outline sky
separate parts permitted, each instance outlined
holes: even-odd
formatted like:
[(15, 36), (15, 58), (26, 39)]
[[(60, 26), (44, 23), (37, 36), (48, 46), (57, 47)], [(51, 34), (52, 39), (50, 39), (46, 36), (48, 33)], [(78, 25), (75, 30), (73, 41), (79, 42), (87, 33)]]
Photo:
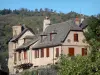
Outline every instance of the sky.
[(26, 8), (32, 10), (34, 10), (36, 7), (37, 9), (44, 8), (42, 9), (46, 8), (49, 8), (57, 11), (58, 12), (62, 12), (67, 13), (71, 11), (75, 11), (75, 12), (87, 15), (95, 15), (100, 13), (100, 0), (0, 0), (0, 10), (5, 8), (8, 9), (9, 9), (9, 8), (13, 10), (14, 9)]

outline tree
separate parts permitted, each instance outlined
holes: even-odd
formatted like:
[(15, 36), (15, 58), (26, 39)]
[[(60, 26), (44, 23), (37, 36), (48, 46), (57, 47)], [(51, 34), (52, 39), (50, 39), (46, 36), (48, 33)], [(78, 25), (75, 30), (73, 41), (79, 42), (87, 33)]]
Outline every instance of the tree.
[(100, 75), (100, 50), (99, 52), (100, 46), (100, 19), (95, 18), (97, 17), (91, 16), (88, 20), (87, 24), (88, 24), (87, 30), (89, 31), (85, 32), (86, 38), (87, 40), (90, 45), (91, 49), (90, 48), (91, 53), (86, 56), (79, 56), (79, 55), (74, 57), (70, 57), (62, 55), (58, 65), (59, 68), (58, 73), (60, 75)]
[(95, 61), (96, 59), (96, 52), (97, 54), (100, 48), (100, 19), (97, 18), (93, 16), (91, 16), (88, 20), (88, 28), (87, 26), (88, 31), (86, 33), (85, 31), (86, 38), (91, 47), (91, 52), (92, 60)]

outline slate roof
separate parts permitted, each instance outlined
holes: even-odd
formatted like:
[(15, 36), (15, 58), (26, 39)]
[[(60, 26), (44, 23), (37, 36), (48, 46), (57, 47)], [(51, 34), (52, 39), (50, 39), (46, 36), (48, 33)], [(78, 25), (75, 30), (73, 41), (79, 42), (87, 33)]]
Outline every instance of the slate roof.
[[(62, 41), (63, 43), (65, 39), (70, 31), (83, 31), (81, 30), (87, 26), (87, 20), (83, 21), (82, 25), (81, 23), (79, 28), (75, 23), (74, 19), (70, 20), (69, 20), (65, 22), (54, 24), (51, 25), (45, 29), (45, 31), (40, 34), (40, 36), (38, 35), (33, 37), (31, 36), (27, 36), (24, 38), (31, 38), (32, 40), (32, 41), (25, 43), (16, 49), (16, 50), (20, 50), (28, 48), (30, 46), (36, 42), (38, 43), (32, 48), (35, 49), (47, 47), (49, 47), (61, 45)], [(53, 33), (51, 32), (55, 32), (58, 34), (54, 34), (54, 37), (52, 41), (50, 41), (50, 33)], [(44, 36), (43, 40), (42, 41), (44, 42), (41, 42), (41, 34), (43, 36)], [(23, 32), (24, 34), (25, 29)]]
[(17, 36), (14, 37), (9, 41), (13, 42), (17, 41), (25, 32), (29, 30), (30, 31), (34, 34), (35, 34), (31, 28), (25, 26), (21, 26), (24, 27), (22, 32)]
[(28, 36), (30, 35), (23, 37), (26, 39), (34, 39), (34, 36)]
[[(75, 23), (76, 22), (72, 20), (68, 20), (68, 21), (56, 24), (53, 24), (47, 27), (43, 33), (43, 34), (47, 34), (47, 37), (46, 35), (42, 41), (43, 41), (42, 43), (40, 39), (35, 46), (34, 45), (33, 49), (40, 48), (48, 47), (53, 46), (61, 45), (62, 41), (63, 43), (65, 39), (70, 31), (82, 31), (82, 28), (78, 27)], [(54, 30), (57, 34), (54, 34), (54, 37), (51, 42), (50, 39), (50, 32), (51, 34)], [(41, 37), (40, 38), (41, 40)]]
[(88, 23), (88, 18), (84, 20), (80, 25), (81, 28), (83, 29), (87, 27), (88, 26), (87, 23), (88, 25), (87, 21)]
[(37, 36), (33, 36), (33, 37), (29, 42), (25, 43), (14, 50), (17, 50), (15, 51), (26, 49), (30, 47), (28, 46), (30, 46), (36, 42), (38, 41), (38, 37)]

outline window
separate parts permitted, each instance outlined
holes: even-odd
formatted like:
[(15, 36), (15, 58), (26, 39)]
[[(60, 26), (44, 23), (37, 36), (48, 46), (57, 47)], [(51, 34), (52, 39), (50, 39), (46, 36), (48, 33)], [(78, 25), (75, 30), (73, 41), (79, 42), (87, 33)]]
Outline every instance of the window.
[(74, 48), (69, 48), (69, 54), (70, 56), (74, 56)]
[(14, 53), (14, 64), (16, 64), (17, 58), (16, 57), (16, 53)]
[(41, 36), (41, 43), (44, 42), (45, 39), (47, 35), (45, 33), (39, 36)]
[(87, 48), (82, 48), (82, 56), (87, 55)]
[(27, 53), (28, 52), (24, 51), (24, 59), (27, 59)]
[(51, 42), (57, 33), (55, 32), (57, 31), (52, 31), (52, 33), (50, 33), (50, 40)]
[(49, 48), (47, 48), (46, 51), (46, 57), (49, 57)]
[(21, 61), (21, 52), (19, 52), (19, 61)]
[(41, 52), (41, 57), (44, 57), (44, 49), (42, 47)]
[(59, 48), (56, 48), (56, 57), (59, 57)]
[(74, 41), (77, 42), (78, 42), (78, 34), (75, 33), (74, 36)]
[(35, 58), (39, 58), (39, 50), (35, 50)]

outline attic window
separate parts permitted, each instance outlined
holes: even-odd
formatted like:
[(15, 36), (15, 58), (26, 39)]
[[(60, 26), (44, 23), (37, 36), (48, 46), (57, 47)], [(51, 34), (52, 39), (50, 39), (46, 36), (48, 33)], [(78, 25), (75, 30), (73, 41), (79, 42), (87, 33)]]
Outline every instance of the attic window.
[(55, 34), (58, 34), (54, 31), (53, 30), (50, 34), (50, 41), (52, 41), (53, 37), (54, 39)]
[(40, 35), (41, 37), (41, 42), (43, 42), (43, 39), (48, 35)]
[(76, 32), (74, 35), (74, 42), (78, 42), (78, 34)]

